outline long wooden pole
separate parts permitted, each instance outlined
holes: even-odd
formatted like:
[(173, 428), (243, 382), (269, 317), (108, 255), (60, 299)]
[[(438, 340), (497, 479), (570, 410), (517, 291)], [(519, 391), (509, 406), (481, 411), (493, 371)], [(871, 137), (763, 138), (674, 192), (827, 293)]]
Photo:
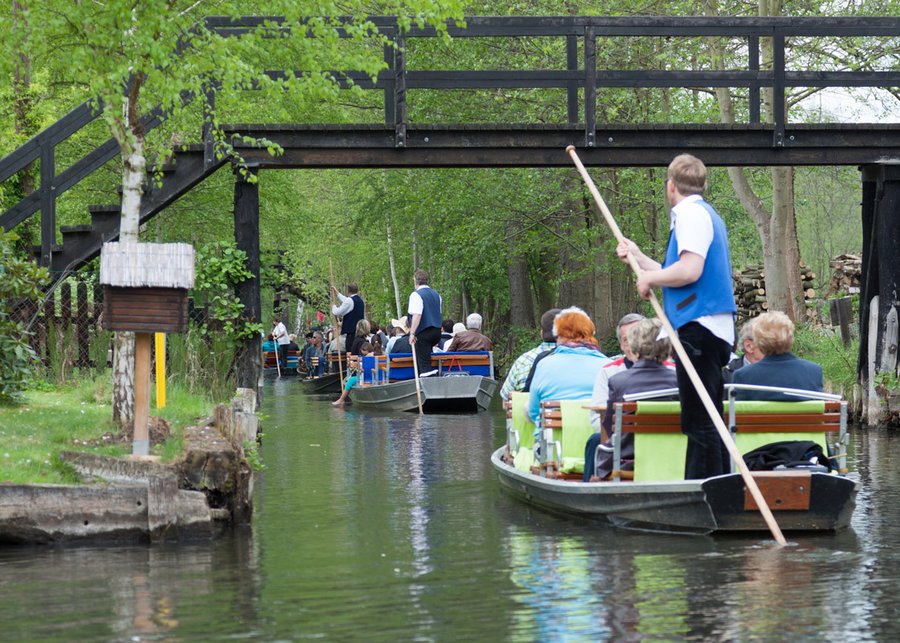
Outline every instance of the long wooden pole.
[(415, 343), (411, 342), (411, 346), (415, 381), (419, 415), (424, 415), (421, 391), (421, 385), (419, 377), (419, 371), (417, 363), (416, 350)]
[[(342, 363), (340, 343), (339, 327), (337, 323), (337, 317), (332, 315), (333, 323), (332, 323), (338, 360), (339, 378), (342, 389), (344, 384), (343, 375)], [(333, 306), (335, 302), (335, 284), (333, 272), (332, 260), (329, 256), (329, 266), (331, 292), (330, 298)]]
[[(655, 312), (669, 336), (673, 347), (690, 379), (732, 459), (737, 465), (746, 486), (750, 492), (774, 538), (779, 545), (785, 545), (786, 541), (758, 487), (728, 431), (722, 418), (689, 359), (685, 350), (653, 291), (650, 291), (650, 301)], [(625, 239), (592, 179), (581, 162), (574, 147), (570, 145), (566, 149), (593, 197), (617, 241), (621, 242)], [(635, 274), (640, 276), (642, 271), (634, 254), (628, 253), (628, 262)]]

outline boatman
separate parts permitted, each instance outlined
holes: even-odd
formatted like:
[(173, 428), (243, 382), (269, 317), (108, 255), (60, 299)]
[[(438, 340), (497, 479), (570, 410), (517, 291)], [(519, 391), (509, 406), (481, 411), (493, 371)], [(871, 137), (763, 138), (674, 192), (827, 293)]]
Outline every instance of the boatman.
[(429, 273), (420, 269), (414, 272), (414, 281), (416, 288), (410, 295), (408, 305), (408, 312), (411, 317), (409, 342), (415, 349), (419, 377), (427, 377), (438, 373), (437, 369), (432, 369), (431, 362), (433, 347), (438, 344), (441, 336), (442, 314), (442, 301), (440, 295), (428, 285)]
[[(703, 198), (707, 183), (707, 171), (702, 161), (688, 153), (676, 157), (669, 165), (665, 185), (667, 203), (670, 207), (670, 235), (664, 261), (662, 265), (643, 254), (633, 241), (625, 239), (617, 245), (617, 255), (626, 263), (628, 253), (633, 254), (643, 271), (637, 281), (638, 293), (646, 300), (654, 287), (662, 287), (665, 312), (680, 339), (706, 390), (721, 415), (724, 392), (723, 366), (727, 365), (735, 338), (734, 325), (735, 306), (732, 285), (730, 256), (727, 233), (721, 217)], [(681, 428), (687, 439), (685, 479), (700, 479), (731, 472), (729, 455), (711, 419), (680, 360), (675, 360), (681, 407)]]
[(339, 292), (336, 288), (332, 288), (340, 303), (337, 305), (332, 306), (332, 314), (342, 318), (340, 333), (344, 338), (343, 342), (345, 346), (351, 346), (354, 337), (356, 332), (358, 322), (365, 318), (365, 305), (364, 301), (358, 293), (358, 286), (354, 283), (347, 283), (347, 289), (348, 295), (346, 296)]

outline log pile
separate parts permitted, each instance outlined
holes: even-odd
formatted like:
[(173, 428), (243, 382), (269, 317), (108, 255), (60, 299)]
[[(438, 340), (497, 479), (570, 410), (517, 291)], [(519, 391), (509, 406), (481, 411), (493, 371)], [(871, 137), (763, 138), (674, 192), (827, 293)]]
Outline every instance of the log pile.
[[(751, 264), (741, 271), (733, 274), (735, 301), (737, 307), (739, 324), (764, 312), (769, 309), (766, 295), (765, 272), (761, 264)], [(808, 301), (817, 297), (814, 287), (815, 273), (801, 260), (800, 265), (800, 273), (804, 297)]]
[(827, 296), (839, 294), (854, 294), (860, 292), (861, 268), (861, 257), (850, 254), (842, 254), (828, 262), (832, 270), (832, 274), (829, 285)]

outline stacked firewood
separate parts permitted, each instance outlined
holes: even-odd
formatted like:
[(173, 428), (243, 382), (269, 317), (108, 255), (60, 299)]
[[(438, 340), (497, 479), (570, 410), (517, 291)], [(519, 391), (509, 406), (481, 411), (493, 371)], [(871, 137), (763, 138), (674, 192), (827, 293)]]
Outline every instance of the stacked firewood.
[[(767, 311), (769, 307), (766, 295), (765, 272), (761, 264), (751, 264), (741, 271), (733, 274), (735, 301), (738, 311), (739, 323)], [(805, 300), (815, 299), (816, 293), (814, 286), (815, 273), (801, 260), (800, 265), (800, 273)]]
[(843, 254), (829, 261), (832, 271), (832, 275), (829, 284), (827, 295), (829, 296), (837, 294), (852, 294), (860, 292), (861, 267), (861, 257), (850, 254)]

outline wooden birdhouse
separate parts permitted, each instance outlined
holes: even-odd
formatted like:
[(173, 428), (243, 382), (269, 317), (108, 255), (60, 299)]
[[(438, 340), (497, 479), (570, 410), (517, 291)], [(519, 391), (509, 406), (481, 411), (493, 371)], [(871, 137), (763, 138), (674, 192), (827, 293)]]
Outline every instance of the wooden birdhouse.
[(145, 332), (185, 332), (188, 326), (188, 309), (187, 292), (194, 284), (194, 249), (190, 244), (182, 243), (155, 244), (110, 242), (105, 244), (101, 251), (100, 284), (104, 287), (102, 326), (107, 330)]

